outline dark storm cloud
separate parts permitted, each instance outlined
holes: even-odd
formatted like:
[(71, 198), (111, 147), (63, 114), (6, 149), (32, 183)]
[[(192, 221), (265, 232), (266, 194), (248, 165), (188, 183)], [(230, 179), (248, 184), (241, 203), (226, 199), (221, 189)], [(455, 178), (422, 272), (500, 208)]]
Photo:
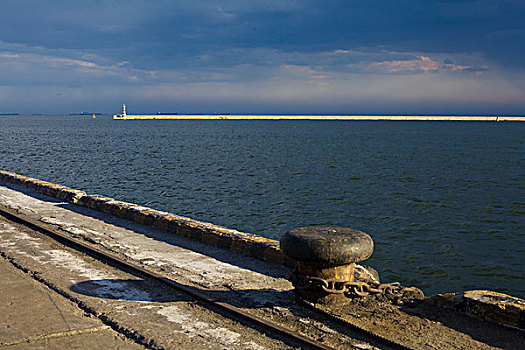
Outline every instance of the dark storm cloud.
[[(216, 1), (197, 2), (193, 1), (47, 1), (41, 2), (17, 0), (3, 2), (0, 17), (0, 40), (9, 43), (22, 43), (33, 46), (43, 46), (48, 48), (121, 50), (125, 53), (154, 59), (162, 64), (171, 55), (190, 57), (203, 51), (237, 47), (276, 48), (283, 50), (307, 52), (352, 47), (381, 45), (405, 51), (453, 52), (460, 50), (481, 52), (502, 61), (523, 64), (525, 31), (522, 17), (525, 13), (525, 3), (521, 1), (332, 1), (227, 1), (218, 6)], [(512, 51), (513, 55), (499, 54), (505, 48)], [(149, 49), (157, 51), (145, 53)]]

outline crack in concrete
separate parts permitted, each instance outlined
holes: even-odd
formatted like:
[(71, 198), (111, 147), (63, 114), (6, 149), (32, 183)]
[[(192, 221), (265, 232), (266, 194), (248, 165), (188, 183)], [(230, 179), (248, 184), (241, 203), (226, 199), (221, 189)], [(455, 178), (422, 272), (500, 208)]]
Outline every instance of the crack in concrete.
[[(77, 305), (82, 310), (88, 314), (93, 316), (100, 320), (108, 329), (112, 329), (114, 331), (136, 343), (141, 345), (148, 349), (157, 349), (156, 345), (153, 341), (149, 341), (140, 334), (121, 325), (108, 318), (104, 313), (98, 313), (97, 311), (86, 305), (80, 300), (69, 293), (61, 289), (39, 276), (39, 273), (25, 267), (16, 262), (14, 258), (9, 256), (4, 252), (0, 250), (0, 256), (4, 258), (11, 263), (14, 267), (27, 274), (36, 281), (41, 283), (49, 288)], [(0, 347), (4, 347), (4, 343), (0, 343)], [(31, 338), (27, 338), (26, 341)]]
[(92, 333), (104, 331), (111, 330), (110, 326), (105, 325), (100, 327), (83, 329), (52, 333), (44, 334), (32, 337), (30, 337), (13, 341), (12, 342), (0, 343), (0, 347), (4, 347), (11, 346), (24, 343), (30, 343), (50, 339), (74, 336), (82, 334)]
[(66, 326), (67, 326), (69, 332), (70, 330), (71, 332), (71, 327), (70, 325), (64, 316), (61, 309), (59, 308), (53, 299), (49, 291), (47, 291), (47, 295), (50, 301), (53, 305), (57, 311)]

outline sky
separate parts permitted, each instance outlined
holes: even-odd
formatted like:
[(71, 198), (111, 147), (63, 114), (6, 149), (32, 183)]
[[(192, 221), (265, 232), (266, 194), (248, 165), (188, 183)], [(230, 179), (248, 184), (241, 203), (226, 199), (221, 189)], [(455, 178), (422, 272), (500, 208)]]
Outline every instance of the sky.
[(458, 114), (525, 115), (525, 0), (398, 0), (342, 1), (240, 0), (219, 1), (195, 0), (45, 0), (0, 0), (0, 113), (60, 113), (89, 112), (118, 113), (125, 102), (130, 114), (165, 112), (191, 113), (296, 114)]

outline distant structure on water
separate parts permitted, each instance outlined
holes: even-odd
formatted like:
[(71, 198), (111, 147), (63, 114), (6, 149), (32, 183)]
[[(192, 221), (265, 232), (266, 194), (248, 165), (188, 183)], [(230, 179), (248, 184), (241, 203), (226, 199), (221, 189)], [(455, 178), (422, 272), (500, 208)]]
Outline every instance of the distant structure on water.
[(83, 116), (88, 115), (101, 115), (102, 113), (85, 112), (81, 112), (79, 113), (69, 113), (69, 115), (79, 115)]
[(525, 116), (452, 116), (406, 115), (310, 115), (242, 115), (220, 114), (172, 114), (157, 112), (156, 114), (138, 115), (128, 115), (126, 112), (126, 105), (122, 104), (122, 113), (113, 115), (113, 119), (120, 120), (151, 120), (160, 119), (167, 120), (171, 119), (176, 120), (209, 120), (220, 119), (243, 120), (340, 120), (363, 121), (471, 121), (485, 121), (489, 122), (518, 121), (525, 122)]

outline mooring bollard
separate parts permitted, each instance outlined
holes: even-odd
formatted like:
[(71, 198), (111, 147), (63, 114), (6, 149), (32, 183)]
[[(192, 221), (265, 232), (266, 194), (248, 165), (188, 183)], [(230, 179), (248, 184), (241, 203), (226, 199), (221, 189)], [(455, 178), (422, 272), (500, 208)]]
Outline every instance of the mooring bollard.
[(280, 246), (283, 254), (295, 261), (295, 268), (291, 275), (291, 280), (295, 288), (295, 292), (301, 297), (310, 301), (325, 303), (343, 301), (345, 297), (343, 290), (336, 288), (335, 286), (354, 281), (354, 263), (367, 259), (373, 253), (373, 239), (367, 234), (357, 230), (341, 227), (304, 227), (290, 230), (280, 239)]

